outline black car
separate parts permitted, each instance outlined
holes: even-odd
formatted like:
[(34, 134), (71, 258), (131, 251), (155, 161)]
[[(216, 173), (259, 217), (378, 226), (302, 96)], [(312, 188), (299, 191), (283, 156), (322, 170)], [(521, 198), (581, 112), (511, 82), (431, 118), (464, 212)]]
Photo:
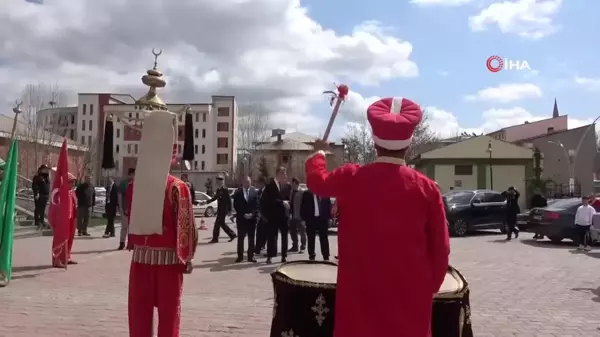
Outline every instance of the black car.
[(447, 217), (450, 233), (455, 236), (465, 236), (471, 231), (483, 229), (499, 229), (504, 230), (504, 225), (506, 201), (503, 195), (499, 192), (491, 190), (463, 190), (449, 192), (444, 195), (447, 211)]
[[(546, 207), (542, 208), (535, 208), (530, 211), (528, 222), (527, 231), (541, 234), (547, 237), (554, 243), (558, 243), (565, 239), (575, 240), (577, 236), (574, 222), (577, 209), (582, 203), (580, 198), (567, 198), (554, 201)], [(596, 212), (600, 212), (600, 206), (594, 204), (593, 206), (596, 210)]]

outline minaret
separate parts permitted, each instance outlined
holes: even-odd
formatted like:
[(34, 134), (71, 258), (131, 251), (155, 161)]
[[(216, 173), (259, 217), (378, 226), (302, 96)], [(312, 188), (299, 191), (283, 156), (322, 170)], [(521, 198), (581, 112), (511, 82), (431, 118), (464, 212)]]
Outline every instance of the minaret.
[(557, 102), (556, 98), (555, 98), (553, 110), (553, 116), (551, 117), (555, 118), (559, 117), (559, 112), (557, 104)]

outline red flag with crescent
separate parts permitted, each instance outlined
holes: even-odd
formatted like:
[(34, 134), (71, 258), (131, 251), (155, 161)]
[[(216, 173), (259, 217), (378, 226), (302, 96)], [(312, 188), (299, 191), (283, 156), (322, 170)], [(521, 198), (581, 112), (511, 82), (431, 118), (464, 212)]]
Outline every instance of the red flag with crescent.
[(68, 162), (67, 141), (64, 139), (58, 161), (55, 175), (52, 187), (49, 210), (49, 221), (54, 233), (60, 235), (63, 231), (67, 231), (69, 227), (69, 220), (71, 216), (70, 212), (72, 211), (72, 201), (69, 194), (70, 188), (70, 182), (68, 168)]

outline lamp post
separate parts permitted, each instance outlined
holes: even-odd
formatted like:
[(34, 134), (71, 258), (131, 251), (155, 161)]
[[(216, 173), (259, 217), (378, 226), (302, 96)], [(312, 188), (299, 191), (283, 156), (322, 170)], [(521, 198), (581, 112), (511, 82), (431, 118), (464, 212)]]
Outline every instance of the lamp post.
[(492, 144), (490, 140), (486, 151), (489, 153), (489, 163), (490, 181), (490, 189), (493, 190), (493, 174), (492, 155)]
[(572, 195), (574, 192), (575, 181), (574, 172), (574, 165), (577, 152), (571, 149), (567, 150), (567, 149), (561, 141), (548, 141), (548, 143), (556, 145), (562, 148), (566, 160), (567, 160), (569, 180), (569, 193)]

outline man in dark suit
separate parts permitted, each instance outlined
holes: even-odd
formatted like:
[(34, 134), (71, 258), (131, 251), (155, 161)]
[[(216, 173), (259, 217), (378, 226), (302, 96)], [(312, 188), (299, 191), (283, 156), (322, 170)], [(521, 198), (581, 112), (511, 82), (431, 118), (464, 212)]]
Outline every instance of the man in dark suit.
[(329, 260), (330, 252), (329, 252), (328, 229), (329, 221), (331, 214), (331, 200), (328, 198), (321, 198), (312, 193), (312, 192), (308, 190), (302, 195), (301, 214), (302, 218), (305, 222), (306, 226), (308, 252), (310, 260), (315, 260), (315, 242), (316, 236), (318, 233), (322, 255), (324, 260)]
[(281, 234), (281, 249), (282, 263), (286, 262), (288, 245), (288, 232), (289, 200), (290, 191), (287, 185), (287, 175), (285, 167), (279, 167), (276, 171), (275, 178), (270, 180), (267, 184), (261, 198), (261, 211), (267, 222), (268, 239), (267, 240), (267, 252), (268, 256), (266, 263), (272, 263), (271, 259), (277, 255), (277, 238), (279, 231)]
[(218, 201), (217, 209), (217, 213), (213, 229), (213, 237), (210, 243), (218, 243), (221, 227), (229, 237), (229, 242), (233, 241), (237, 236), (229, 226), (225, 223), (227, 214), (230, 214), (232, 209), (231, 198), (227, 189), (224, 184), (224, 177), (219, 175), (216, 179), (217, 189), (215, 194), (212, 198), (207, 201), (203, 202), (203, 204), (208, 204), (216, 200)]
[(115, 237), (115, 228), (114, 224), (118, 207), (119, 189), (117, 185), (112, 178), (109, 178), (109, 182), (107, 185), (106, 191), (105, 210), (106, 214), (107, 224), (105, 229), (104, 238)]
[(268, 235), (267, 232), (267, 223), (265, 217), (261, 214), (260, 209), (260, 204), (262, 197), (263, 192), (266, 184), (266, 177), (260, 177), (257, 181), (256, 185), (257, 193), (257, 200), (259, 208), (259, 212), (257, 222), (256, 238), (255, 251), (255, 255), (259, 255), (266, 245)]
[(236, 212), (236, 221), (238, 234), (237, 243), (237, 251), (238, 257), (235, 262), (238, 263), (243, 261), (244, 247), (244, 241), (247, 236), (248, 240), (248, 249), (247, 254), (248, 262), (257, 262), (254, 257), (255, 241), (255, 234), (258, 212), (258, 194), (256, 189), (251, 186), (251, 178), (247, 176), (243, 178), (243, 179), (241, 188), (237, 189), (233, 196), (233, 206)]

